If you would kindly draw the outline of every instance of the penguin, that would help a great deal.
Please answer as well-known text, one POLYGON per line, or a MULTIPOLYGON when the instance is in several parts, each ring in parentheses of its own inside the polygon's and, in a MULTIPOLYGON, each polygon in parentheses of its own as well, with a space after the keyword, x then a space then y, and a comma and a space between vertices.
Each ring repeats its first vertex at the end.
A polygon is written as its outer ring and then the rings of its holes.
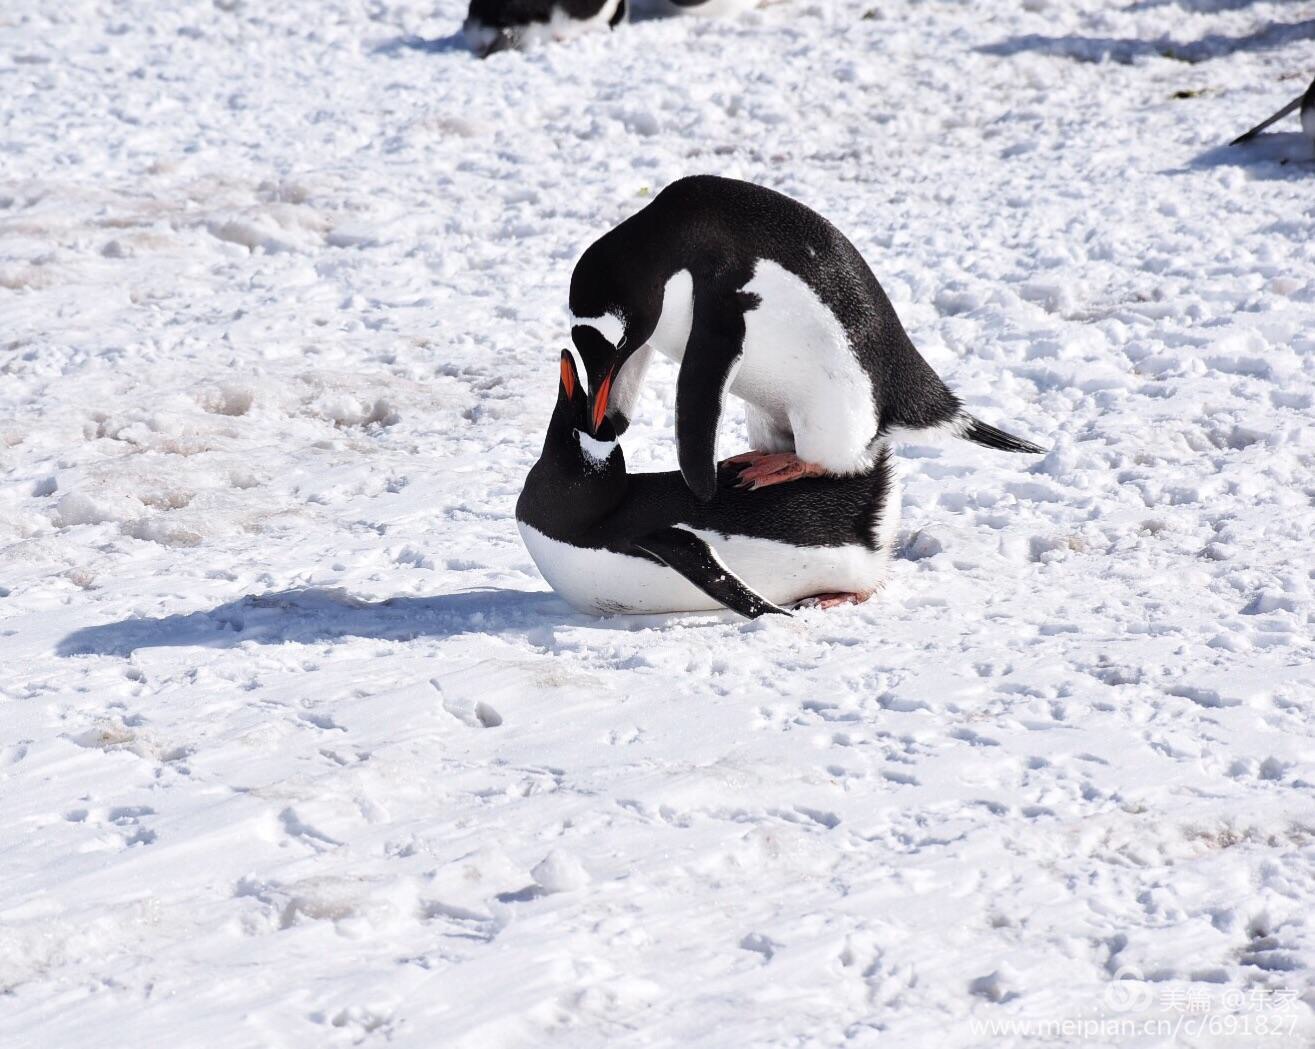
POLYGON ((1315 80, 1314 78, 1304 94, 1294 99, 1273 115, 1232 141, 1229 145, 1237 145, 1249 140, 1282 118, 1299 109, 1303 134, 1315 145, 1315 80))
POLYGON ((462 28, 468 45, 481 59, 502 50, 524 47, 544 40, 559 39, 589 31, 614 28, 628 19, 628 0, 470 0, 467 17, 462 28))
POLYGON ((805 601, 824 607, 866 600, 883 583, 898 521, 898 489, 886 451, 879 452, 867 472, 844 477, 811 478, 754 494, 736 486, 734 470, 721 470, 712 500, 696 500, 677 471, 630 474, 610 419, 590 427, 590 397, 571 350, 562 352, 558 395, 540 457, 530 471, 516 506, 516 522, 528 551, 550 585, 576 609, 599 614, 680 612, 727 607, 747 618, 786 613, 786 606, 805 601))
POLYGON ((680 362, 675 403, 679 470, 692 491, 706 501, 718 491, 717 431, 728 391, 745 400, 751 452, 730 461, 745 484, 761 487, 810 476, 862 474, 871 469, 891 433, 942 428, 982 445, 1012 452, 1041 453, 1041 447, 982 422, 968 413, 914 347, 872 271, 849 240, 821 215, 783 194, 748 182, 699 174, 672 182, 645 207, 589 245, 574 268, 569 291, 571 337, 583 361, 593 395, 591 426, 609 419, 618 433, 624 432, 653 350, 680 362))

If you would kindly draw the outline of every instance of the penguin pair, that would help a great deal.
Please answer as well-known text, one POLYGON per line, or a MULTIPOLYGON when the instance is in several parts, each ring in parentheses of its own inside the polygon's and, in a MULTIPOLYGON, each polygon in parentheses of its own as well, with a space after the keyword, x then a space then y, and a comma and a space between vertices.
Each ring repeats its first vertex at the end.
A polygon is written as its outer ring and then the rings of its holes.
POLYGON ((1237 145, 1251 139, 1295 110, 1300 110, 1299 115, 1303 133, 1315 148, 1315 80, 1314 78, 1304 94, 1294 99, 1273 115, 1232 141, 1229 145, 1237 145))
MULTIPOLYGON (((562 39, 593 31, 610 30, 629 20, 631 0, 471 0, 463 29, 468 46, 481 58, 503 50, 524 48, 545 41, 562 39)), ((737 13, 756 5, 757 0, 653 0, 649 5, 657 14, 688 14, 714 16, 737 13)))
POLYGON ((516 507, 516 520, 527 549, 549 584, 574 607, 597 614, 691 611, 727 607, 748 618, 785 611, 786 606, 811 598, 823 606, 866 599, 883 581, 897 522, 899 501, 887 453, 879 452, 864 473, 841 477, 812 478, 754 493, 739 485, 735 469, 723 466, 707 500, 694 497, 677 471, 630 474, 610 420, 591 421, 591 396, 569 350, 561 356, 558 395, 540 457, 531 470, 516 507))
POLYGON ((653 351, 677 361, 676 436, 680 473, 695 496, 708 501, 719 491, 717 436, 728 392, 745 401, 751 451, 732 460, 743 484, 759 488, 809 477, 865 475, 879 463, 889 438, 903 431, 944 430, 990 448, 1038 454, 1042 449, 971 416, 916 350, 873 273, 851 242, 822 216, 787 196, 751 183, 704 175, 684 178, 666 187, 652 202, 594 242, 577 262, 570 284, 571 337, 582 359, 592 397, 589 423, 596 434, 606 422, 618 433, 625 432, 653 351))

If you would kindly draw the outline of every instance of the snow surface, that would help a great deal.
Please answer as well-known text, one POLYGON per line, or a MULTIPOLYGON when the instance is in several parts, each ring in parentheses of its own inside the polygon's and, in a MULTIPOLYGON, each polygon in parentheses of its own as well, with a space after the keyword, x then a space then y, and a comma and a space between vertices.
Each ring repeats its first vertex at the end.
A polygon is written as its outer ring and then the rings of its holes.
MULTIPOLYGON (((0 799, 0 1043, 7 1047, 630 1046, 1309 1045, 1315 1037, 1315 686, 1311 549, 1315 531, 1315 166, 1295 119, 1245 149, 1220 146, 1301 92, 1315 66, 1311 4, 1235 0, 783 1, 735 20, 649 19, 612 33, 479 62, 461 47, 459 0, 7 0, 0 12, 0 799), (570 267, 586 244, 673 178, 700 170, 755 179, 809 202, 847 231, 873 265, 919 347, 980 417, 1054 447, 1040 460, 953 444, 906 445, 903 552, 880 599, 780 624, 713 615, 600 620, 572 613, 543 586, 517 536, 512 507, 553 402, 570 267), (1058 1033, 1039 1022, 1179 1023, 1178 1031, 1058 1033)), ((674 466, 672 365, 657 361, 626 446, 632 466, 674 466)), ((744 444, 738 412, 722 447, 744 444)))

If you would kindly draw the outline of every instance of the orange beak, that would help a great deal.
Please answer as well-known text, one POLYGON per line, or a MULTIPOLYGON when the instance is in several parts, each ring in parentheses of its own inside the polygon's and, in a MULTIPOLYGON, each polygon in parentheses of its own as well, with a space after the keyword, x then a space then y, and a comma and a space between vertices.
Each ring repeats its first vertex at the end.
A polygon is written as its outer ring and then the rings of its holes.
POLYGON ((606 415, 611 388, 615 372, 610 372, 601 382, 594 399, 592 419, 593 429, 595 433, 599 430, 606 415))
POLYGON ((561 363, 561 381, 565 390, 568 399, 573 398, 575 394, 576 385, 574 371, 565 354, 564 353, 561 363))

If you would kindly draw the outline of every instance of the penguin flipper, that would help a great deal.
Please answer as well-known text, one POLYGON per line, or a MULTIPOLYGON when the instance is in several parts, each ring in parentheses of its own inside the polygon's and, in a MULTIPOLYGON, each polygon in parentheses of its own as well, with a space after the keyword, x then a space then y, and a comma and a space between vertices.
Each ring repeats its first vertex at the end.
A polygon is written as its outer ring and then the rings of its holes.
POLYGON ((757 297, 731 289, 695 284, 691 329, 677 382, 676 415, 676 433, 680 471, 688 487, 703 503, 711 500, 717 489, 716 441, 726 393, 742 355, 745 335, 744 311, 757 305, 757 297))
POLYGON ((958 416, 958 432, 961 437, 983 446, 1003 451, 1032 454, 1045 454, 1046 449, 1032 442, 1009 433, 982 421, 966 412, 961 411, 958 416))
POLYGON ((708 543, 688 530, 677 527, 668 527, 633 540, 632 545, 675 571, 708 596, 748 619, 755 619, 765 614, 791 615, 753 591, 727 567, 708 543))
POLYGON ((1230 142, 1229 145, 1237 145, 1254 137, 1274 123, 1296 110, 1302 104, 1302 97, 1299 96, 1273 115, 1230 142))

